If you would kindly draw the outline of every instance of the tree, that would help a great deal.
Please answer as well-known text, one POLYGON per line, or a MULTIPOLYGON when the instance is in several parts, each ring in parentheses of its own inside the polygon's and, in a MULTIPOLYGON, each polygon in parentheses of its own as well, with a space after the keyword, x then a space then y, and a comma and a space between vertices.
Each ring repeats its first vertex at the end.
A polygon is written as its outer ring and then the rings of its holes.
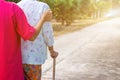
POLYGON ((112 6, 114 8, 120 8, 120 0, 111 0, 112 6))
POLYGON ((80 12, 82 17, 83 15, 87 17, 88 18, 99 18, 103 16, 105 12, 106 12, 111 8, 111 4, 110 1, 106 0, 97 0, 99 1, 93 0, 83 0, 81 1, 80 12))
POLYGON ((76 16, 77 12, 80 12, 78 11, 77 11, 79 7, 78 7, 80 0, 39 0, 47 3, 48 3, 51 8, 53 12, 53 14, 55 18, 57 21, 61 21, 61 22, 63 26, 66 22, 66 25, 70 25, 72 23, 76 16))
POLYGON ((108 1, 103 1, 105 0, 101 1, 100 1, 97 3, 99 15, 97 16, 99 17, 103 16, 105 12, 107 12, 111 7, 111 3, 108 1))

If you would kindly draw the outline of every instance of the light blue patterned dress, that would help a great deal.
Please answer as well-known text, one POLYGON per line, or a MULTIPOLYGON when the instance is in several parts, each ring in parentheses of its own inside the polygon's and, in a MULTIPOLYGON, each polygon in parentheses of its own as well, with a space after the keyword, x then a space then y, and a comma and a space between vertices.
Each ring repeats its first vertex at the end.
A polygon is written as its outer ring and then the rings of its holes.
MULTIPOLYGON (((50 22, 46 22, 46 24, 45 22, 40 33, 35 41, 26 41, 22 40, 22 54, 23 64, 35 64, 37 65, 44 64, 44 63, 47 58, 47 46, 52 46, 54 42, 53 35, 53 31, 52 26, 50 22)), ((17 4, 21 7, 25 14, 30 25, 31 24, 33 26, 35 26, 38 22, 40 19, 40 18, 44 11, 48 10, 49 9, 50 9, 48 5, 42 2, 38 2, 37 0, 23 0, 21 1, 17 4)))

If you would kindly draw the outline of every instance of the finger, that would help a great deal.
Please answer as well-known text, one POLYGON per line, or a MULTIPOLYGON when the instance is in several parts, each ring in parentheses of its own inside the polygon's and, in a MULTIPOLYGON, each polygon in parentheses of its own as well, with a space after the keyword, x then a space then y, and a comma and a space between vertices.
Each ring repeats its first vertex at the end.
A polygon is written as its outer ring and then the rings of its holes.
POLYGON ((53 54, 52 58, 56 58, 58 56, 54 55, 53 54))
POLYGON ((48 11, 52 12, 51 8, 50 10, 49 8, 48 11))

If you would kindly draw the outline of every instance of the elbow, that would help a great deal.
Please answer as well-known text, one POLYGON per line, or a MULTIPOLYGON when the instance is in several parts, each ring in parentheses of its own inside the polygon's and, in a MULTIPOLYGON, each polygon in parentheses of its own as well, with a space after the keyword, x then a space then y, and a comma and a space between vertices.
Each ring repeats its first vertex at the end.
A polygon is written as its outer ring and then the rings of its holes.
POLYGON ((28 40, 33 41, 35 40, 37 36, 36 33, 28 40))
POLYGON ((34 41, 35 39, 35 37, 33 37, 28 40, 30 41, 34 41))

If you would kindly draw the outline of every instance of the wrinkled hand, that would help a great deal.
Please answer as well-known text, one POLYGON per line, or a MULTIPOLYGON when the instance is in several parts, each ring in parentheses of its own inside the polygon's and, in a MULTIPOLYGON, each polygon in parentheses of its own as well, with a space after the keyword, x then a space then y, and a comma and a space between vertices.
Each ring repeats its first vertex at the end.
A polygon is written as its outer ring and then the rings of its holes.
POLYGON ((52 11, 50 10, 48 10, 44 12, 42 16, 42 17, 44 20, 45 21, 51 21, 52 19, 52 11))
POLYGON ((54 51, 51 51, 50 53, 52 58, 56 58, 58 56, 58 52, 54 51))

